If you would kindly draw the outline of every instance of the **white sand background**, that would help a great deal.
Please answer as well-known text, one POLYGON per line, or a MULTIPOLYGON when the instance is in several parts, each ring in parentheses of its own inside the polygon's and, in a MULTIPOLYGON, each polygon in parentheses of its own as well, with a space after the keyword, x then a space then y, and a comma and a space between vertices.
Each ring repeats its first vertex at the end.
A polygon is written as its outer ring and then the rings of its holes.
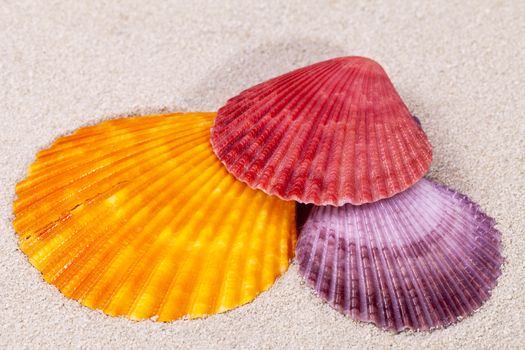
POLYGON ((374 2, 308 1, 163 2, 159 1, 0 1, 0 348, 238 348, 242 349, 291 348, 295 349, 370 348, 420 349, 424 348, 501 349, 525 349, 525 80, 525 1, 436 1, 411 5, 403 1, 374 2), (37 151, 60 135, 109 117, 163 111, 215 111, 226 99, 252 84, 307 64, 340 55, 366 55, 379 61, 386 69, 408 106, 420 118, 434 148, 434 160, 429 176, 472 196, 497 222, 502 233, 506 266, 491 299, 474 315, 449 328, 428 333, 408 332, 396 335, 344 317, 319 300, 302 281, 295 265, 268 291, 247 306, 203 320, 168 323, 138 322, 105 316, 67 299, 45 282, 20 251, 11 222, 15 183, 23 178, 37 151))

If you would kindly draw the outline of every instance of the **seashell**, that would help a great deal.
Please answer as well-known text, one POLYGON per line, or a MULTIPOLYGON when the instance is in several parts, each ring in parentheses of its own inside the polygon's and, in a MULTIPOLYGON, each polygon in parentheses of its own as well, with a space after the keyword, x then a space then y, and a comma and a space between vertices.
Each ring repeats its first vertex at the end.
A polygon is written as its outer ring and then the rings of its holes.
POLYGON ((26 179, 17 185, 18 199, 14 202, 15 228, 19 235, 21 249, 46 280, 68 297, 113 316, 121 315, 134 319, 154 319, 166 321, 189 317, 194 318, 226 311, 251 301, 261 292, 269 288, 278 276, 286 270, 293 255, 295 243, 295 205, 253 190, 230 175, 216 158, 209 143, 209 131, 216 113, 188 113, 119 119, 80 129, 70 136, 61 137, 49 148, 40 152, 26 179))
POLYGON ((299 238, 296 252, 300 272, 319 295, 333 307, 356 320, 370 322, 383 329, 395 331, 410 330, 428 330, 449 325, 474 312, 488 299, 501 271, 502 262, 500 234, 495 227, 495 221, 483 213, 479 207, 465 196, 427 179, 422 179, 411 188, 388 199, 360 206, 347 205, 340 207, 313 207, 299 238))
POLYGON ((364 57, 343 57, 329 60, 296 70, 249 88, 227 102, 219 111, 213 127, 211 141, 214 152, 230 172, 237 178, 252 187, 287 200, 324 205, 362 204, 389 197, 408 188, 420 179, 428 171, 432 158, 432 150, 426 136, 403 102, 383 69, 378 63, 364 57))

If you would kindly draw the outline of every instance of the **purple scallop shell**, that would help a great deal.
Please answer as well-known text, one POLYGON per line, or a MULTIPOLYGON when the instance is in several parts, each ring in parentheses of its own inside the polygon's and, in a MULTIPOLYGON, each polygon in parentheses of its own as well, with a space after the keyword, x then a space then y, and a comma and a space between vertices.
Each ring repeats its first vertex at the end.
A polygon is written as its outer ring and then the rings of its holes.
POLYGON ((501 233, 494 228, 495 221, 482 212, 478 205, 465 196, 427 179, 422 179, 411 188, 390 198, 373 203, 356 206, 350 204, 340 207, 327 206, 313 207, 304 225, 297 247, 297 257, 301 273, 318 294, 336 309, 356 320, 371 322, 383 329, 392 331, 413 330, 428 330, 449 325, 471 314, 487 300, 501 272, 501 233))

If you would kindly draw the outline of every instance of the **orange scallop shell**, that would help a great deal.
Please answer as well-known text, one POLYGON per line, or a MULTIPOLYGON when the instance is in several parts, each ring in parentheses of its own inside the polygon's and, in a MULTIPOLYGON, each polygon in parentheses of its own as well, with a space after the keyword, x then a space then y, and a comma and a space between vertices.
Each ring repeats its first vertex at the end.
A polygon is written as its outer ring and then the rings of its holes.
POLYGON ((28 178, 16 185, 18 198, 14 204, 15 228, 19 235, 21 249, 48 282, 54 285, 65 295, 93 309, 99 309, 110 315, 120 315, 135 319, 151 318, 166 321, 187 317, 192 318, 223 312, 251 301, 261 292, 269 288, 278 276, 286 270, 293 255, 295 240, 295 205, 251 189, 228 174, 209 146, 209 131, 216 113, 189 113, 119 119, 80 129, 70 136, 61 137, 49 148, 40 152, 35 163, 31 165, 28 178))

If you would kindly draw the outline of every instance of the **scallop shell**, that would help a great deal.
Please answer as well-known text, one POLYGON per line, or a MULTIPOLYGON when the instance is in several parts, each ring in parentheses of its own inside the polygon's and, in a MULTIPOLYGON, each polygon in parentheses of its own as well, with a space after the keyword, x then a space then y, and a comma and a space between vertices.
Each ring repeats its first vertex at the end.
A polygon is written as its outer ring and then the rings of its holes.
POLYGON ((119 119, 80 129, 70 136, 60 137, 50 148, 40 152, 30 170, 28 178, 17 185, 18 198, 14 204, 15 219, 14 226, 20 237, 20 248, 48 282, 54 285, 65 295, 93 309, 99 309, 110 315, 121 315, 134 319, 150 318, 167 321, 188 317, 194 318, 226 311, 251 301, 261 292, 269 288, 278 276, 286 270, 293 255, 295 242, 295 205, 251 189, 228 174, 210 148, 209 131, 216 113, 189 113, 119 119))
POLYGON ((308 218, 300 236, 296 252, 301 273, 318 294, 332 306, 353 319, 372 323, 385 330, 400 331, 405 329, 426 330, 446 326, 474 312, 488 299, 501 271, 502 258, 499 232, 494 228, 495 221, 483 213, 478 206, 465 196, 429 180, 423 179, 408 190, 388 199, 360 206, 346 205, 342 207, 314 207, 308 218))
POLYGON ((420 179, 428 171, 432 158, 431 147, 424 132, 413 118, 381 66, 372 60, 361 57, 343 57, 322 62, 290 72, 248 89, 230 100, 219 110, 212 132, 212 142, 213 150, 229 171, 237 178, 252 187, 287 200, 324 205, 362 204, 389 197, 408 188, 420 179))

